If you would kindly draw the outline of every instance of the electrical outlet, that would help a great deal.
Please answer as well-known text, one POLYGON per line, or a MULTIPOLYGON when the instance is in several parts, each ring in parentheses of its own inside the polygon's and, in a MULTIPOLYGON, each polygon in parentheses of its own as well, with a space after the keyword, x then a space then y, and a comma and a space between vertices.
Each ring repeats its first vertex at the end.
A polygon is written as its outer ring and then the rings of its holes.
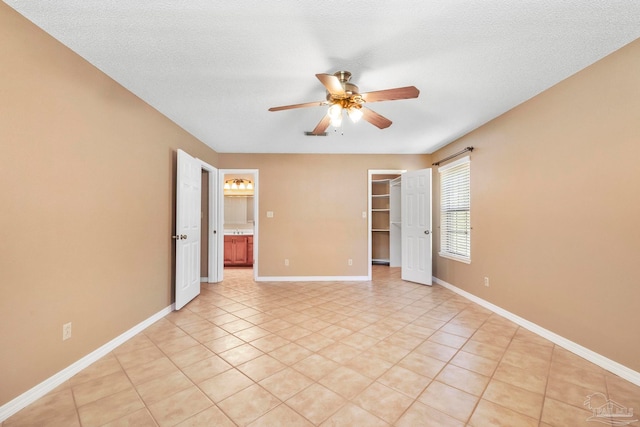
POLYGON ((484 277, 484 285, 485 287, 489 287, 489 279, 488 277, 484 277))
POLYGON ((284 265, 287 266, 289 266, 289 259, 285 259, 284 261, 284 265))
POLYGON ((353 261, 352 259, 348 259, 348 265, 351 266, 353 265, 353 261))
POLYGON ((68 323, 63 324, 62 329, 62 341, 70 339, 72 335, 72 323, 70 322, 68 323))
POLYGON ((367 218, 367 214, 366 211, 362 211, 362 218, 365 219, 367 218))

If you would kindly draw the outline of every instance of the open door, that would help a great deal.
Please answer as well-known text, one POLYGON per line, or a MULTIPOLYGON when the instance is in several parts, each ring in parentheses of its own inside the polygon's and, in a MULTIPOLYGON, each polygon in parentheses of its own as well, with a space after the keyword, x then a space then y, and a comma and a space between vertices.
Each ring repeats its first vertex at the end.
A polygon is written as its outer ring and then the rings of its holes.
POLYGON ((401 214, 402 229, 401 233, 402 249, 402 265, 401 278, 405 280, 427 285, 432 285, 432 240, 431 217, 431 169, 420 170, 407 172, 402 175, 401 192, 401 214))
POLYGON ((183 151, 178 149, 177 158, 176 191, 176 233, 173 237, 176 241, 175 261, 176 265, 176 288, 175 309, 179 310, 200 293, 200 266, 201 186, 201 162, 183 151))

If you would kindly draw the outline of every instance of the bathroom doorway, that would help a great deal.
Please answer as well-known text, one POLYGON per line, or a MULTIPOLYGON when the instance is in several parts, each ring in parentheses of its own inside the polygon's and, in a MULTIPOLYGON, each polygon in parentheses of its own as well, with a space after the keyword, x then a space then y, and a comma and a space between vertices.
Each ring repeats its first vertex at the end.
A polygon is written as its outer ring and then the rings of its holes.
POLYGON ((219 240, 218 268, 222 273, 221 281, 226 272, 241 270, 246 274, 250 273, 253 278, 257 278, 258 254, 258 191, 258 169, 220 169, 219 174, 219 206, 220 212, 218 229, 223 231, 223 235, 219 240))

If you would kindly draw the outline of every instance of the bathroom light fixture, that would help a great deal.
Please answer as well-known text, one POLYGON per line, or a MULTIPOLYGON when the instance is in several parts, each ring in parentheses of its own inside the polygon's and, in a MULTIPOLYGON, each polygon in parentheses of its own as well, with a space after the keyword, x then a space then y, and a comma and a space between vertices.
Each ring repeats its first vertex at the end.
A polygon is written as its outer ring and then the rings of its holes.
POLYGON ((254 188, 252 181, 246 179, 238 178, 231 179, 225 180, 224 190, 253 190, 254 188))

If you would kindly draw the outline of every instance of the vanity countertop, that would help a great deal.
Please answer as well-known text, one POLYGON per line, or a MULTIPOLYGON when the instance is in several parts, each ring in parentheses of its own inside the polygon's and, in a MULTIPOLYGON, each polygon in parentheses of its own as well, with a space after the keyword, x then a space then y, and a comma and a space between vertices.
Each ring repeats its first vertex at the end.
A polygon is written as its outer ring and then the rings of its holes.
POLYGON ((253 229, 225 229, 224 231, 224 235, 253 235, 254 233, 253 229))

